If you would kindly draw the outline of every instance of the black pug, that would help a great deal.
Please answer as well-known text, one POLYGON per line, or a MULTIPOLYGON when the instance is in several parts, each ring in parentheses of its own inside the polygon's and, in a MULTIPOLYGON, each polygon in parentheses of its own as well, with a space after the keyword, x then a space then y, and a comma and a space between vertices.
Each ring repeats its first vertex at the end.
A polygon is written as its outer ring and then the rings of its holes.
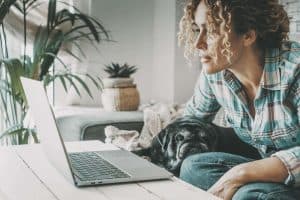
POLYGON ((134 151, 134 153, 140 156, 146 156, 155 164, 165 168, 176 176, 179 176, 180 168, 183 161, 188 156, 199 153, 218 151, 238 154, 252 158, 259 158, 258 152, 252 147, 240 141, 232 129, 219 127, 211 123, 204 123, 196 117, 190 116, 186 116, 177 119, 166 127, 155 137, 154 137, 150 147, 142 150, 134 151), (226 131, 226 135, 219 133, 226 131), (233 144, 231 141, 237 141, 233 144), (235 149, 239 149, 237 153, 235 149))

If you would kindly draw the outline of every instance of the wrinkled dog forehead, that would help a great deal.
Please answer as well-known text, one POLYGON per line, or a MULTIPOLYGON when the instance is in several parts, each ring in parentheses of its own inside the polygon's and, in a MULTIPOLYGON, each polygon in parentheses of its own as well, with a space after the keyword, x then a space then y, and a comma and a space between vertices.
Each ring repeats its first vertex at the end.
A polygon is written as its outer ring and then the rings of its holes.
POLYGON ((195 134, 193 132, 185 128, 181 128, 183 129, 179 129, 176 133, 176 135, 180 135, 184 137, 185 138, 189 138, 193 136, 195 134))

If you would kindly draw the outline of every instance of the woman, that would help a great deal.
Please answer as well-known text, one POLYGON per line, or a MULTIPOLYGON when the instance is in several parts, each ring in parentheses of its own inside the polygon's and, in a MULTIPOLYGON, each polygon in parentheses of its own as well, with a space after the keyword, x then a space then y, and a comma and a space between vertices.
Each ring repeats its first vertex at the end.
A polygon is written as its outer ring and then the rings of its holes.
MULTIPOLYGON (((300 199, 300 64, 300 44, 286 40, 289 30, 289 21, 287 14, 277 0, 189 0, 180 24, 179 41, 185 45, 185 56, 190 59, 196 51, 202 63, 202 70, 193 96, 187 104, 185 115, 193 115, 202 119, 206 122, 211 122, 219 109, 223 108, 228 122, 241 140, 257 149, 261 155, 261 159, 253 159, 238 155, 222 152, 203 153, 188 157, 182 164, 180 175, 182 179, 205 190, 223 199, 245 200, 264 199, 300 199)), ((229 143, 235 141, 225 141, 229 143)))

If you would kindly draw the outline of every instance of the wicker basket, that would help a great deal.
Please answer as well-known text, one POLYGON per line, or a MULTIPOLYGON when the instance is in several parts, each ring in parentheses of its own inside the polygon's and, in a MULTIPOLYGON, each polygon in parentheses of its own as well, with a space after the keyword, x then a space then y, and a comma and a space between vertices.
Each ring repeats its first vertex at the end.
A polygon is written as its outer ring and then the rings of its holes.
POLYGON ((104 107, 105 110, 114 111, 133 111, 137 110, 140 102, 140 98, 139 93, 135 85, 133 85, 129 87, 111 88, 104 88, 102 94, 102 103, 104 107))

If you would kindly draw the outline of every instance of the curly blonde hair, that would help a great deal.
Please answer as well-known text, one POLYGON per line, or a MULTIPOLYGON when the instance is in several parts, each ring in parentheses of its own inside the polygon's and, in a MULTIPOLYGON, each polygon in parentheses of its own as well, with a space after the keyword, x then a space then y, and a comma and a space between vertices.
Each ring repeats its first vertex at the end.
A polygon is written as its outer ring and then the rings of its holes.
POLYGON ((230 62, 232 56, 231 45, 229 39, 229 34, 232 30, 238 35, 242 35, 251 30, 255 30, 257 35, 256 44, 260 49, 273 48, 280 48, 283 41, 288 40, 289 26, 289 19, 282 5, 279 4, 278 0, 188 0, 184 10, 184 14, 180 21, 179 27, 178 40, 179 44, 185 48, 184 55, 190 62, 196 51, 194 44, 196 39, 196 34, 193 29, 195 14, 198 5, 202 1, 206 4, 208 10, 207 15, 207 32, 208 37, 220 36, 222 45, 221 53, 230 62))

